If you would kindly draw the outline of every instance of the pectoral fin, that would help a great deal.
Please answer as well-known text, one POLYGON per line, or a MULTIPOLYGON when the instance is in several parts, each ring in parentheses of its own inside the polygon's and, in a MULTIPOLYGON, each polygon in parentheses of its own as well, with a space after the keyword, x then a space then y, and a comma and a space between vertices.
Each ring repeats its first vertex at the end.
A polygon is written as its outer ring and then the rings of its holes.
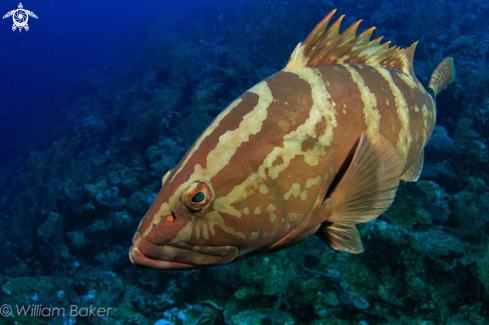
POLYGON ((401 174, 401 162, 396 150, 387 139, 376 133, 364 132, 360 137, 353 156, 345 172, 333 190, 329 192, 323 202, 326 219, 316 234, 335 249, 353 253, 363 253, 363 247, 359 233, 355 226, 358 223, 368 222, 383 213, 392 203, 396 194, 401 174))

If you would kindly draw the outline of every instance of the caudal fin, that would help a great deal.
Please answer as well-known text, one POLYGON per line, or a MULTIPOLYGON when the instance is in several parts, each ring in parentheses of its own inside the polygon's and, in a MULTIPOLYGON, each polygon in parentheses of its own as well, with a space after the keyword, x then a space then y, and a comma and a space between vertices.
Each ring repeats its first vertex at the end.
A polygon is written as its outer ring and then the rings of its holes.
POLYGON ((453 58, 450 57, 445 59, 440 63, 431 76, 430 81, 428 87, 432 89, 435 97, 444 89, 451 83, 452 83, 455 78, 456 73, 453 61, 453 58))

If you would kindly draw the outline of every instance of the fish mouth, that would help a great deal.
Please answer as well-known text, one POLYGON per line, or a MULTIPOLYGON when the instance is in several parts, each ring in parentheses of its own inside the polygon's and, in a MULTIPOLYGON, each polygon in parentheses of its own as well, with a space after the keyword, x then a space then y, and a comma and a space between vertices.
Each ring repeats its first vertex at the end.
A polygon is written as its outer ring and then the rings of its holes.
POLYGON ((184 243, 172 245, 156 245, 143 238, 138 232, 133 240, 133 245, 129 250, 129 259, 133 264, 157 269, 187 269, 211 266, 223 265, 232 262, 239 252, 238 248, 231 246, 195 246, 184 243))

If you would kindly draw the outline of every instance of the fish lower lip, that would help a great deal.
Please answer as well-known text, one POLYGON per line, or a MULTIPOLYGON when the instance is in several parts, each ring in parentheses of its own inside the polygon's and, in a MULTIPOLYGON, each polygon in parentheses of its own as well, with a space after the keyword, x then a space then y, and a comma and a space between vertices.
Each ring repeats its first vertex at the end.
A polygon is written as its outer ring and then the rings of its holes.
POLYGON ((132 263, 136 265, 140 265, 149 267, 157 269, 184 269, 195 268, 196 266, 194 265, 163 260, 157 259, 147 256, 140 251, 136 246, 132 246, 129 251, 129 258, 132 263))
POLYGON ((129 258, 133 264, 145 266, 158 269, 185 269, 216 265, 222 265, 233 261, 239 251, 236 247, 231 246, 213 247, 192 246, 187 244, 183 244, 179 246, 159 245, 154 244, 137 235, 135 237, 134 244, 129 251, 129 258))

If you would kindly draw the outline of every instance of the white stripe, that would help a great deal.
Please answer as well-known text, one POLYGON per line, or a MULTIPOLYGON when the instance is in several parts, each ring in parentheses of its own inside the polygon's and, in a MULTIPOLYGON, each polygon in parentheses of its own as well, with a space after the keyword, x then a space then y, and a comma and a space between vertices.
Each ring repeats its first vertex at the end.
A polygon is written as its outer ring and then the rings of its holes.
POLYGON ((273 95, 266 81, 262 81, 248 91, 258 95, 258 103, 250 112, 243 116, 242 120, 239 125, 235 130, 230 130, 226 132, 219 137, 219 141, 217 145, 207 156, 206 169, 200 165, 196 165, 193 174, 210 179, 226 166, 227 166, 241 144, 249 141, 250 136, 256 134, 261 131, 264 121, 268 114, 268 108, 273 100, 273 95))
POLYGON ((401 129, 399 133, 399 138, 397 142, 397 149, 403 165, 403 169, 406 162, 408 153, 413 140, 409 128, 410 124, 409 117, 409 109, 406 101, 403 95, 400 90, 396 85, 392 78, 389 71, 383 68, 375 68, 382 76, 386 80, 393 95, 394 95, 397 114, 401 124, 401 129))
POLYGON ((200 137, 187 155, 185 159, 181 164, 177 171, 174 174, 170 182, 172 182, 177 174, 184 168, 194 153, 200 146, 204 139, 214 131, 220 123, 223 118, 228 115, 231 110, 241 103, 242 99, 239 98, 234 101, 224 110, 219 114, 216 118, 208 127, 200 137))
POLYGON ((365 121, 366 126, 367 124, 367 130, 378 133, 380 128, 380 121, 381 117, 380 112, 376 109, 377 105, 377 101, 374 93, 371 92, 365 83, 363 78, 361 76, 351 65, 346 64, 342 65, 350 74, 353 81, 357 87, 360 93, 363 104, 364 105, 363 110, 365 121))

